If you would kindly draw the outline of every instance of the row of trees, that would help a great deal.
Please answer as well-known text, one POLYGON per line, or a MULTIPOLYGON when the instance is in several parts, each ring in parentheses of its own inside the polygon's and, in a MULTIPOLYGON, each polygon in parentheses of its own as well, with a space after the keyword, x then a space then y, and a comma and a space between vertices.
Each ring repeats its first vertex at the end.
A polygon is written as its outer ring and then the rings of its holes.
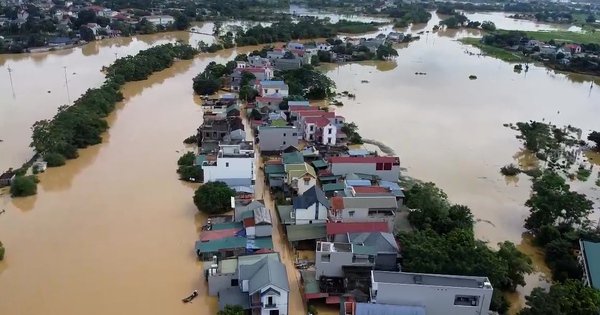
POLYGON ((414 184, 406 195, 406 206, 412 210, 407 218, 417 230, 412 232, 402 232, 397 235, 403 246, 403 270, 413 272, 479 276, 485 276, 489 278, 494 288, 491 309, 502 314, 507 312, 510 305, 501 292, 514 292, 519 285, 525 285, 525 275, 532 273, 532 262, 528 257, 519 251, 512 242, 498 243, 499 250, 495 251, 484 242, 476 239, 473 232, 474 224, 472 212, 467 206, 451 204, 443 191, 432 183, 414 184))
POLYGON ((439 26, 444 26, 450 29, 457 29, 463 27, 471 28, 480 29, 487 31, 495 31, 496 27, 494 23, 490 21, 479 22, 477 21, 470 21, 464 14, 460 13, 455 13, 450 17, 443 20, 439 22, 439 26))
POLYGON ((123 100, 123 96, 119 89, 127 82, 145 80, 153 73, 170 67, 176 59, 191 59, 199 52, 190 46, 182 44, 165 44, 140 51, 137 55, 120 58, 108 68, 105 82, 102 86, 87 91, 70 106, 66 105, 59 107, 58 113, 51 119, 37 121, 32 127, 32 141, 30 145, 35 151, 43 156, 49 167, 64 165, 65 159, 73 159, 78 157, 78 149, 101 143, 102 139, 102 133, 108 129, 108 124, 104 118, 115 109, 116 103, 123 100))

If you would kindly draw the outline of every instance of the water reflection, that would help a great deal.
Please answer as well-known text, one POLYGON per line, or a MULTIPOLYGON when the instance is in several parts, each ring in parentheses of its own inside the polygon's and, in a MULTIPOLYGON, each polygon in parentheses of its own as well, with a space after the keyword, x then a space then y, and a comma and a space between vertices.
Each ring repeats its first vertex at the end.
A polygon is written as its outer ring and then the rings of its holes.
POLYGON ((32 196, 17 198, 11 198, 11 202, 13 206, 24 212, 28 212, 34 208, 37 200, 37 195, 32 196))

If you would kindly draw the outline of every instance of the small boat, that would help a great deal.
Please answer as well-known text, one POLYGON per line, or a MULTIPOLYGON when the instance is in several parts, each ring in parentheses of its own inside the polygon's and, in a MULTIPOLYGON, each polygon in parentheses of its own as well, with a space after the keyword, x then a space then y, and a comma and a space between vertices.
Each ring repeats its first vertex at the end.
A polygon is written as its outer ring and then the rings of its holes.
POLYGON ((196 290, 194 290, 194 292, 190 295, 187 297, 183 299, 182 300, 183 303, 189 303, 198 296, 198 294, 196 290))
POLYGON ((471 80, 473 80, 477 79, 477 76, 473 75, 470 75, 469 78, 471 80))

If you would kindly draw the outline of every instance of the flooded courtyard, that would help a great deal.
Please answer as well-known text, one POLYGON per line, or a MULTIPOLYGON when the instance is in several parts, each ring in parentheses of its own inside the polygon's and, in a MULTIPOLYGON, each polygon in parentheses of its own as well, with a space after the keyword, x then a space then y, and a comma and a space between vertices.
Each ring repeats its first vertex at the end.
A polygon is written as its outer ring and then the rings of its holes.
MULTIPOLYGON (((177 181, 176 160, 185 148, 182 142, 202 123, 202 113, 191 87, 191 79, 211 61, 222 63, 256 47, 201 55, 193 60, 177 62, 172 68, 155 74, 145 81, 129 83, 124 88, 125 99, 108 118, 111 128, 105 135, 103 144, 80 151, 80 158, 40 175, 41 182, 36 196, 12 200, 4 193, 1 203, 6 212, 0 216, 0 238, 7 249, 6 259, 0 265, 0 314, 38 315, 168 314, 216 314, 216 299, 205 297, 204 280, 192 249, 203 218, 192 203, 194 186, 177 181), (196 288, 201 295, 190 305, 183 305, 179 300, 196 288)), ((600 87, 585 77, 561 74, 536 66, 521 74, 513 72, 512 65, 493 58, 468 55, 466 51, 477 53, 477 49, 460 44, 455 40, 471 31, 447 32, 422 36, 420 40, 398 48, 399 56, 394 62, 371 62, 327 67, 325 71, 337 84, 337 90, 356 94, 356 100, 340 99, 345 105, 335 110, 357 124, 363 137, 383 142, 398 154, 409 176, 436 183, 447 192, 453 202, 468 205, 480 221, 476 226, 476 235, 492 244, 505 240, 522 243, 522 224, 528 210, 522 205, 528 197, 530 181, 525 177, 509 180, 500 175, 499 168, 511 162, 521 148, 513 130, 503 127, 503 123, 544 119, 558 125, 570 124, 582 128, 585 134, 597 126, 600 109, 600 87), (478 80, 469 80, 468 75, 477 75, 478 80), (428 73, 417 77, 415 72, 428 73)), ((71 102, 87 89, 99 85, 104 80, 100 68, 111 63, 115 58, 133 54, 152 45, 179 40, 195 45, 199 40, 212 41, 210 36, 179 32, 101 41, 70 50, 28 55, 0 55, 0 140, 0 169, 21 165, 30 156, 30 127, 35 121, 52 117, 59 106, 71 102), (11 67, 12 85, 7 70, 11 67)), ((592 175, 588 183, 575 183, 574 187, 596 199, 598 195, 592 175)), ((541 272, 529 277, 526 292, 540 283, 541 272)), ((419 26, 414 30, 429 29, 439 20, 435 15, 428 26, 419 26)), ((520 249, 538 258, 530 246, 522 244, 520 249)), ((532 22, 518 21, 518 28, 535 27, 532 22)), ((213 25, 206 23, 201 29, 211 31, 213 25)), ((300 314, 299 309, 291 309, 290 314, 300 314)))

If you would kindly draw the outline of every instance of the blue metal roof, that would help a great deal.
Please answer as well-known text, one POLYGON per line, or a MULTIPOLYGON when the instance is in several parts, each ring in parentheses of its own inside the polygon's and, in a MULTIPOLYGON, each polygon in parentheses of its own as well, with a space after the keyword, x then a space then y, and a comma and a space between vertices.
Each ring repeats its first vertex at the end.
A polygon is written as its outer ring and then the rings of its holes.
POLYGON ((222 95, 221 98, 222 99, 235 99, 235 95, 231 94, 224 94, 226 95, 222 95))
POLYGON ((285 82, 283 81, 260 81, 260 85, 262 86, 266 86, 281 85, 285 85, 285 82))
POLYGON ((304 106, 308 107, 310 106, 309 101, 288 101, 288 105, 291 106, 304 106))
POLYGON ((357 303, 355 315, 426 315, 425 308, 424 306, 411 306, 395 305, 381 304, 361 303, 357 303))
POLYGON ((388 188, 391 190, 402 190, 398 183, 396 183, 388 181, 380 181, 379 186, 388 188))
POLYGON ((359 186, 357 187, 366 186, 372 186, 372 185, 371 181, 367 180, 354 179, 350 180, 346 180, 346 186, 359 186))

